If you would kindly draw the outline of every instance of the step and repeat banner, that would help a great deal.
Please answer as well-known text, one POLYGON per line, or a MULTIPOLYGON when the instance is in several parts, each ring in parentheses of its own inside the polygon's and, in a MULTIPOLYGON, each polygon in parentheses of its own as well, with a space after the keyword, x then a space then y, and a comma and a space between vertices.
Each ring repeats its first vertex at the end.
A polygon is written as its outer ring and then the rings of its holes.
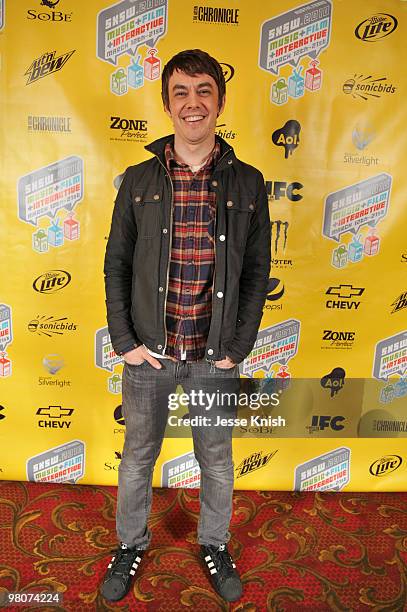
MULTIPOLYGON (((405 101, 407 81, 403 59, 407 3, 400 0, 319 0, 301 4, 295 1, 129 0, 113 3, 108 0, 0 0, 2 164, 0 331, 0 477, 4 479, 81 483, 116 484, 125 428, 121 407, 122 359, 114 353, 106 324, 103 273, 103 260, 115 197, 125 168, 150 158, 143 146, 173 130, 162 106, 160 91, 163 66, 177 51, 202 47, 221 62, 227 83, 227 106, 218 121, 217 133, 233 146, 238 157, 260 169, 264 175, 271 215, 272 267, 262 323, 252 352, 240 365, 242 399, 251 393, 250 406, 242 400, 235 428, 234 455, 237 488, 316 490, 407 490, 407 257, 404 165, 407 161, 405 101)), ((197 487, 201 479, 189 432, 179 425, 189 408, 175 399, 166 439, 154 473, 154 486, 197 487)))

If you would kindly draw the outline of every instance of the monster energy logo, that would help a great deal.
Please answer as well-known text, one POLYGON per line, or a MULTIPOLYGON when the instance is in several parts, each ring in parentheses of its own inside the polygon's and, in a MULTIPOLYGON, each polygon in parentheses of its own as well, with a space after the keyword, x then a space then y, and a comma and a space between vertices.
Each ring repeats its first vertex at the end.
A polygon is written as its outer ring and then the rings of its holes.
POLYGON ((271 241, 273 252, 275 255, 278 250, 285 252, 286 245, 289 225, 288 221, 275 220, 270 222, 271 236, 271 241))

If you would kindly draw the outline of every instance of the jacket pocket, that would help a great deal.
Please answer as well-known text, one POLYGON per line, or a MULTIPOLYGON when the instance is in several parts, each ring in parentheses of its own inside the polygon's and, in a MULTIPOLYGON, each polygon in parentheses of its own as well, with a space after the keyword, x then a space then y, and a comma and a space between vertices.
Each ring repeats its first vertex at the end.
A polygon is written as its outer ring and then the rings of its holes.
POLYGON ((147 187, 145 188, 138 188, 133 190, 133 207, 138 233, 138 237, 146 239, 156 237, 159 231, 162 199, 162 188, 147 187))
POLYGON ((247 195, 242 196, 237 193, 230 192, 228 198, 225 203, 227 230, 227 240, 235 246, 240 246, 244 249, 249 228, 256 205, 254 198, 247 195))

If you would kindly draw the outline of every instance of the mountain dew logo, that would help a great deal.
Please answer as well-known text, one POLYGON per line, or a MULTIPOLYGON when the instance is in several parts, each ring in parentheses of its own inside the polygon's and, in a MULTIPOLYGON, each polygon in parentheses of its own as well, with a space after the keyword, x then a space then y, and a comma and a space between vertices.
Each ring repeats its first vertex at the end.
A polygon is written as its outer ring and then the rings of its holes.
POLYGON ((33 61, 25 73, 28 77, 26 84, 27 85, 56 72, 62 69, 76 50, 69 51, 57 57, 55 49, 54 51, 45 53, 33 61))

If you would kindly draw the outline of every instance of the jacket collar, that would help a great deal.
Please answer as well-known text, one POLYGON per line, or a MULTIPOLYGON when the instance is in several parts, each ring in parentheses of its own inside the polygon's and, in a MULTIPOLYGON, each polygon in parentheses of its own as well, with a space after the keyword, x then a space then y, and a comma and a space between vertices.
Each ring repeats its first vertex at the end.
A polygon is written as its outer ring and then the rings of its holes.
MULTIPOLYGON (((228 165, 228 160, 232 159, 236 161, 236 157, 233 148, 221 137, 215 134, 215 139, 220 145, 220 156, 217 164, 215 168, 217 170, 221 170, 228 165)), ((163 164, 166 165, 164 152, 166 143, 170 142, 174 147, 174 134, 171 134, 158 139, 147 145, 144 148, 158 157, 163 164)))

